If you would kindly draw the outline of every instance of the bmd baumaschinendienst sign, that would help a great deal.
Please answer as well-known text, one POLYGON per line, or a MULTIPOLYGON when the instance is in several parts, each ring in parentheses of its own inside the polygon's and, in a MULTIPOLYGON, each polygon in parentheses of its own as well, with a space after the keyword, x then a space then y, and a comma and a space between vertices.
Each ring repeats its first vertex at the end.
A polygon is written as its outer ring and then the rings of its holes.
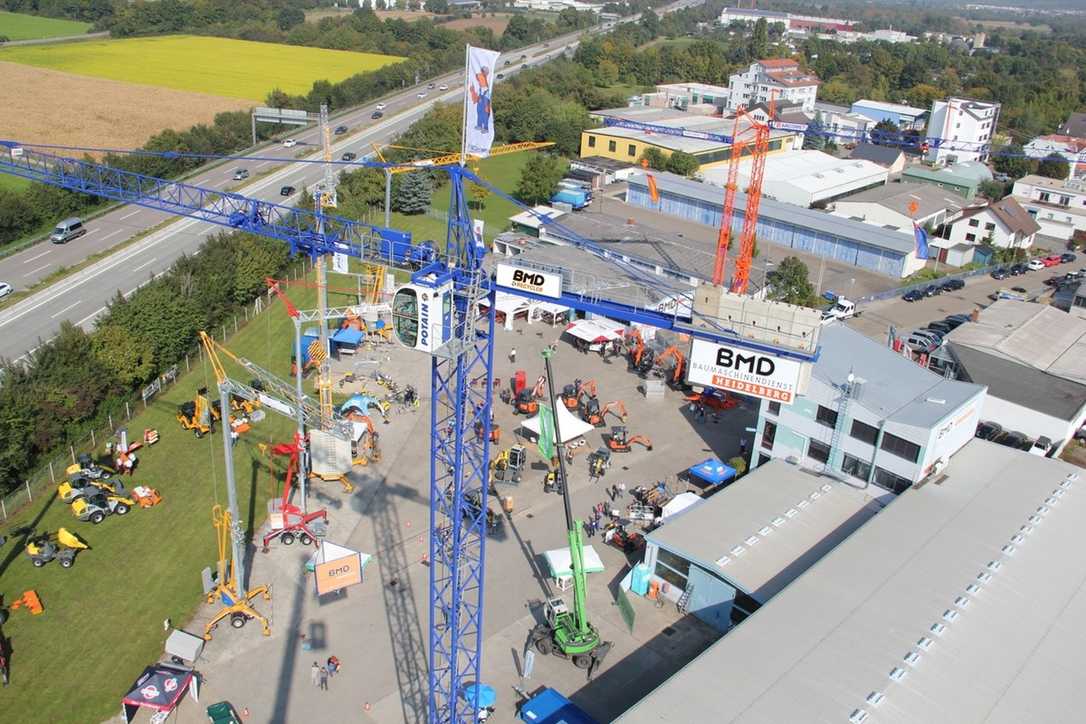
POLYGON ((803 372, 803 363, 745 349, 694 338, 692 344, 687 379, 690 384, 704 385, 770 400, 791 404, 799 393, 803 372))

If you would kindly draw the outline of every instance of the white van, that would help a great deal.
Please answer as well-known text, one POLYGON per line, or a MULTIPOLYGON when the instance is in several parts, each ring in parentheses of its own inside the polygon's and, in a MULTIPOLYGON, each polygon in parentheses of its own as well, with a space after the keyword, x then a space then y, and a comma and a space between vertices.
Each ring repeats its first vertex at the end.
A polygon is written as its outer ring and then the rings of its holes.
POLYGON ((50 242, 57 244, 62 244, 83 235, 87 233, 82 221, 76 217, 70 217, 60 222, 55 228, 50 236, 50 242))

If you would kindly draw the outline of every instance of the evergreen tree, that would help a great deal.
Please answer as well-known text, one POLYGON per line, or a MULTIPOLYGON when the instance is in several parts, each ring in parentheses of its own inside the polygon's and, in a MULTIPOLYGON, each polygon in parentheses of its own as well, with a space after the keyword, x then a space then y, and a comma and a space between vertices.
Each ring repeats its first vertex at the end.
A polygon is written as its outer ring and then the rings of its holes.
POLYGON ((393 197, 393 209, 405 214, 420 214, 426 211, 431 202, 432 188, 429 175, 423 172, 409 172, 401 175, 402 180, 394 190, 393 197))
POLYGON ((768 26, 765 18, 759 18, 755 23, 749 46, 749 52, 752 59, 756 60, 765 58, 768 53, 768 26))
POLYGON ((567 165, 564 159, 549 154, 536 154, 525 164, 519 181, 513 194, 524 203, 530 205, 547 204, 556 191, 558 184, 565 172, 567 165))

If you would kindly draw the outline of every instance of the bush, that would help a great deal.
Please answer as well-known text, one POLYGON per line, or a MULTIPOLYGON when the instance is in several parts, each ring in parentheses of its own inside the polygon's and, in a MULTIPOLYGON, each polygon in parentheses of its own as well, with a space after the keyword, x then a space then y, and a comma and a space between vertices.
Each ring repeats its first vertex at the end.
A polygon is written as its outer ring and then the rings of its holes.
POLYGON ((743 476, 747 471, 747 463, 745 459, 739 455, 728 460, 726 464, 736 470, 736 479, 743 476))

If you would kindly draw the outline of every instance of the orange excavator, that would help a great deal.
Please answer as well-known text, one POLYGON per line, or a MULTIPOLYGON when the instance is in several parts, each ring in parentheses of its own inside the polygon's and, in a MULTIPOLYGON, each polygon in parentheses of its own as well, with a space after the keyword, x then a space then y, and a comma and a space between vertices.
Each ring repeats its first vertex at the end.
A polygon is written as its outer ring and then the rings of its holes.
POLYGON ((665 379, 672 387, 683 384, 683 376, 685 372, 685 357, 680 349, 672 344, 656 357, 655 362, 662 370, 666 370, 665 375, 665 379), (670 360, 674 360, 674 364, 669 367, 666 363, 670 360))
POLYGON ((533 396, 532 392, 526 388, 519 392, 513 402, 514 408, 514 414, 534 415, 538 413, 539 409, 539 403, 533 396))
POLYGON ((616 426, 611 428, 611 433, 607 440, 608 449, 614 452, 619 452, 623 453, 630 452, 633 444, 641 444, 650 452, 653 448, 651 440, 645 436, 641 435, 629 436, 626 426, 616 426))
POLYGON ((582 419, 597 428, 606 426, 606 416, 609 412, 619 418, 620 422, 624 423, 628 420, 628 415, 624 404, 621 400, 617 400, 609 402, 601 408, 597 398, 591 398, 585 402, 582 412, 582 419))
POLYGON ((645 349, 645 345, 640 330, 636 327, 629 330, 625 333, 625 342, 627 351, 628 363, 630 369, 639 369, 645 349))
POLYGON ((571 411, 575 411, 581 408, 583 403, 582 400, 586 394, 591 401, 597 398, 597 382, 593 379, 583 381, 578 379, 571 385, 565 385, 562 396, 565 407, 571 411))

